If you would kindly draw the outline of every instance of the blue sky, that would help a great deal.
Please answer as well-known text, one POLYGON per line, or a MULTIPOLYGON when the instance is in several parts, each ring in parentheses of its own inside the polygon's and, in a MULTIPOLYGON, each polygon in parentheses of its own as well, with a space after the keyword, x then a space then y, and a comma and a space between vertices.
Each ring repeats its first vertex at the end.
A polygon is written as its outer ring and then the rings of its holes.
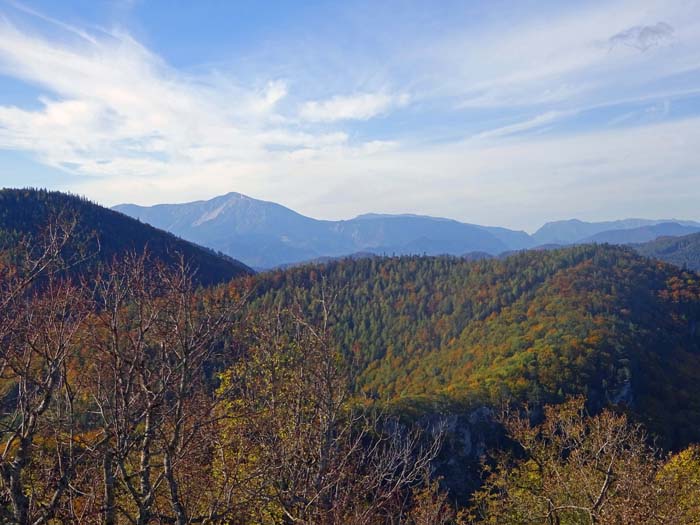
POLYGON ((313 217, 339 219, 366 212, 419 213, 532 230, 545 221, 573 217, 595 220, 629 217, 700 219, 700 0, 568 2, 524 1, 395 2, 119 1, 19 2, 0 0, 0 186, 44 186, 87 195, 102 204, 184 202, 236 191, 279 202, 313 217))

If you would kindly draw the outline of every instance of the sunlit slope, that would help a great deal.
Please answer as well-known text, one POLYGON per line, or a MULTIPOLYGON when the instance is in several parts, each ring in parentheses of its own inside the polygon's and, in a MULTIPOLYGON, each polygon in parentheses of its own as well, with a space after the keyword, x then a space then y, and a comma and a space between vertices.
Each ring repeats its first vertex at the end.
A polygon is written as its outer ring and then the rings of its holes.
POLYGON ((537 403, 559 401, 573 394, 586 394, 592 407, 614 404, 627 406, 655 430, 676 443, 700 438, 700 303, 700 279, 698 275, 667 264, 650 261, 625 248, 606 246, 582 246, 558 250, 525 252, 505 259, 470 262, 454 258, 398 258, 347 260, 260 275, 257 308, 296 303, 317 311, 321 289, 337 294, 333 303, 335 335, 339 344, 355 363, 358 394, 373 398, 403 399, 404 403, 438 400, 469 404, 521 400, 537 403))

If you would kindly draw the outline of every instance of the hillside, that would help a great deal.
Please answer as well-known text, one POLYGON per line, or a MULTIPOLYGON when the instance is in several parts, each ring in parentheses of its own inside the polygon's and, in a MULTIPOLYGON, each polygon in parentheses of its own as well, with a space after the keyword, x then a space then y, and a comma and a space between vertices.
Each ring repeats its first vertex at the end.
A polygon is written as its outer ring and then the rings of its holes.
POLYGON ((650 242, 634 246, 635 250, 642 255, 665 261, 680 267, 700 271, 700 232, 682 237, 669 237, 659 238, 650 242))
POLYGON ((268 268, 326 257, 336 257, 361 252, 370 252, 376 254, 457 254, 480 251, 496 254, 507 250, 527 248, 533 244, 526 232, 467 224, 452 220, 413 215, 366 214, 349 220, 333 221, 318 220, 304 216, 279 204, 258 200, 236 193, 230 193, 210 200, 181 204, 167 204, 145 207, 127 204, 116 206, 114 209, 189 240, 235 257, 254 267, 268 268))
POLYGON ((87 263, 93 265, 101 261, 108 261, 131 250, 142 251, 147 247, 153 256, 170 263, 181 255, 192 267, 197 269, 197 279, 203 284, 224 282, 238 276, 251 273, 250 269, 240 262, 178 238, 171 234, 114 211, 105 208, 78 197, 57 192, 29 189, 2 189, 0 193, 0 249, 11 248, 18 238, 29 236, 37 236, 49 222, 59 216, 69 220, 76 219, 76 230, 72 241, 74 249, 80 245, 87 253, 95 255, 87 263))
POLYGON ((609 246, 582 246, 558 250, 525 252, 502 260, 467 261, 455 258, 429 258, 407 257, 336 261, 323 266, 309 266, 259 275, 258 307, 266 308, 300 299, 313 309, 312 298, 320 295, 321 283, 340 291, 335 304, 336 340, 356 364, 356 390, 366 397, 401 400, 405 406, 438 400, 467 405, 496 404, 506 399, 536 402, 557 402, 572 394, 586 394, 593 409, 621 402, 669 443, 683 444, 700 438, 700 386, 696 379, 700 371, 700 277, 665 264, 648 261, 628 249, 609 246))

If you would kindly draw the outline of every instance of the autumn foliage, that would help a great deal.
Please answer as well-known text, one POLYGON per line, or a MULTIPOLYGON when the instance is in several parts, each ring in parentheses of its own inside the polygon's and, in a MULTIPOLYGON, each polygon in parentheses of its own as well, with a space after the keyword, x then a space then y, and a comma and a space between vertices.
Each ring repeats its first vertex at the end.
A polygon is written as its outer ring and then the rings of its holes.
POLYGON ((170 254, 166 261, 146 251, 128 251, 78 272, 90 253, 71 245, 76 222, 52 223, 41 235, 19 239, 0 256, 0 522, 20 524, 179 524, 203 523, 277 525, 463 525, 467 523, 631 524, 636 523, 699 524, 700 456, 697 447, 700 417, 700 281, 697 274, 646 260, 623 248, 579 247, 552 252, 522 253, 501 261, 468 262, 452 258, 395 258, 347 261, 275 272, 203 289, 186 257, 170 254), (440 456, 446 436, 442 418, 452 411, 491 413, 496 406, 507 407, 502 418, 490 422, 508 436, 500 449, 480 451, 482 487, 474 493, 455 494, 439 475, 440 462, 460 460, 440 456))

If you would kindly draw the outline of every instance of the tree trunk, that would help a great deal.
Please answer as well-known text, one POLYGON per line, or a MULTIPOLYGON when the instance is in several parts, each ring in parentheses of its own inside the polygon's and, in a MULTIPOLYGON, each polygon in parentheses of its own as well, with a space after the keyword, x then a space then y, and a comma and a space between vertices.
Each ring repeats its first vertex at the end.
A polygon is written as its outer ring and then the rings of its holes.
POLYGON ((172 464, 170 452, 166 452, 164 459, 164 467, 166 480, 167 480, 170 492, 171 505, 175 514, 177 525, 187 525, 187 516, 179 497, 179 487, 172 468, 172 464))
POLYGON ((104 525, 116 525, 115 510, 115 500, 114 487, 115 483, 113 469, 113 455, 111 450, 107 449, 104 454, 103 461, 104 495, 104 525))
POLYGON ((13 471, 10 476, 10 492, 13 514, 18 525, 28 525, 29 521, 28 512, 28 500, 23 491, 20 479, 20 471, 17 471, 13 465, 12 469, 13 471))
POLYGON ((29 501, 25 494, 22 482, 22 473, 25 466, 29 448, 31 445, 31 439, 23 436, 20 440, 17 452, 14 460, 9 466, 6 476, 10 491, 10 496, 13 514, 18 525, 25 525, 29 524, 29 501))

